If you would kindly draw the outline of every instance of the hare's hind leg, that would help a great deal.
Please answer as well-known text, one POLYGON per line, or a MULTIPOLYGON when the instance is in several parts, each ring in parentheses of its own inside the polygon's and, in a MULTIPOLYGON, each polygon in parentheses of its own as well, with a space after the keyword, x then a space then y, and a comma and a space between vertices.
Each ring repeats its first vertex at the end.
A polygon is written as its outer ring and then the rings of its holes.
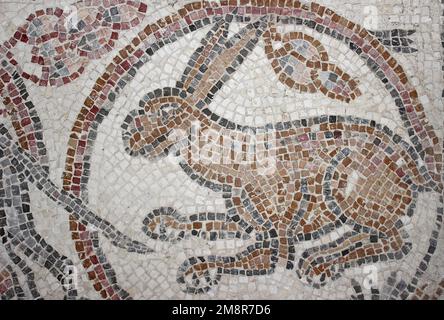
POLYGON ((401 231, 396 227, 383 234, 358 225, 355 229, 361 228, 361 230, 348 232, 338 239, 327 244, 314 247, 305 251, 299 261, 297 268, 297 275, 309 284, 315 287, 320 287, 326 284, 328 280, 334 280, 338 278, 345 269, 361 265, 390 260, 400 260, 411 251, 411 243, 406 243, 404 237, 401 231))
MULTIPOLYGON (((381 212, 381 207, 366 206, 365 202, 356 201, 361 205, 354 206, 340 215, 347 218, 344 223, 353 230, 346 233, 338 239, 329 243, 311 248, 305 251, 299 261, 297 268, 298 276, 314 287, 318 288, 326 284, 329 280, 333 280, 339 277, 345 269, 361 265, 390 260, 400 260, 411 251, 411 243, 406 241, 408 235, 403 228, 401 217, 406 214, 411 216, 416 204, 417 193, 411 185, 412 192, 408 193, 409 206, 405 208, 401 205, 396 212, 381 212)), ((397 199, 396 193, 393 199, 397 199)))

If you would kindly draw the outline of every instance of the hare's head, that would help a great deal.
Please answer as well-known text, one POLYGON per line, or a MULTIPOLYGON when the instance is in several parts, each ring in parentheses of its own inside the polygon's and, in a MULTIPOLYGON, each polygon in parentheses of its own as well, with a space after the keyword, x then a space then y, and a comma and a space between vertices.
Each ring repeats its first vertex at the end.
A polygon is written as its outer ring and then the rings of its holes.
POLYGON ((132 156, 145 156, 151 159, 167 156, 171 147, 177 142, 177 137, 171 137, 171 132, 186 126, 187 119, 193 110, 185 100, 186 93, 176 88, 165 88, 157 90, 146 95, 140 102, 140 108, 132 111, 126 117, 122 126, 122 137, 126 151, 132 156))

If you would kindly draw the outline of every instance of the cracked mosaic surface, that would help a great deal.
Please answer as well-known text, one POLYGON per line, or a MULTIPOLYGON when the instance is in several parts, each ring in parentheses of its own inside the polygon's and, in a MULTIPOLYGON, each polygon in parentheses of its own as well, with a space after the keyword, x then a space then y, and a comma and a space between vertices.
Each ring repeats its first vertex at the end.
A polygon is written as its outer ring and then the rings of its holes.
POLYGON ((443 3, 437 0, 323 1, 319 3, 279 0, 175 1, 90 0, 72 1, 0 1, 0 96, 0 295, 2 299, 313 299, 442 299, 444 286, 443 219, 443 3))

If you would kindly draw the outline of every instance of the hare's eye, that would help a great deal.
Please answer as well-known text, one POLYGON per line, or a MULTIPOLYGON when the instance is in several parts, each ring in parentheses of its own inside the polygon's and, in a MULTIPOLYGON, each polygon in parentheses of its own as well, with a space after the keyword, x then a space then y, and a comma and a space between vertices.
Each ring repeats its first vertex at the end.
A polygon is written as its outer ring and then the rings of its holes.
POLYGON ((163 123, 165 123, 169 121, 176 111, 178 107, 176 104, 165 104, 161 106, 159 110, 159 116, 160 116, 163 123))

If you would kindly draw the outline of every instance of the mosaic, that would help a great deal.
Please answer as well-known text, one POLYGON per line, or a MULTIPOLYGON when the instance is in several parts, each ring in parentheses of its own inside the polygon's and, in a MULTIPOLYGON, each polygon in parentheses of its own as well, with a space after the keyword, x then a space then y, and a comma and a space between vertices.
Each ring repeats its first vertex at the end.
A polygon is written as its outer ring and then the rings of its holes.
POLYGON ((0 90, 2 102, 0 109, 0 299, 440 299, 444 298, 443 211, 443 35, 444 3, 437 0, 416 2, 400 0, 372 1, 359 0, 307 2, 281 0, 167 1, 98 0, 22 2, 0 0, 0 90))

